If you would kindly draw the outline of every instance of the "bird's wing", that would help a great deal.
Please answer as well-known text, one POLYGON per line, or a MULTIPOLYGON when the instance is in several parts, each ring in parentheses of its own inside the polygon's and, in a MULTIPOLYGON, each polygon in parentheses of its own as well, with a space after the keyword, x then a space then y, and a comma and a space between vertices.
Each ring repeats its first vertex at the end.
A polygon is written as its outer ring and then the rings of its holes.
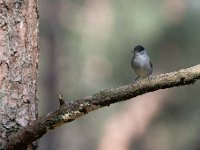
POLYGON ((151 62, 152 61, 149 61, 151 68, 151 74, 153 71, 153 66, 151 62))
POLYGON ((151 67, 153 68, 153 66, 150 60, 149 62, 151 67))

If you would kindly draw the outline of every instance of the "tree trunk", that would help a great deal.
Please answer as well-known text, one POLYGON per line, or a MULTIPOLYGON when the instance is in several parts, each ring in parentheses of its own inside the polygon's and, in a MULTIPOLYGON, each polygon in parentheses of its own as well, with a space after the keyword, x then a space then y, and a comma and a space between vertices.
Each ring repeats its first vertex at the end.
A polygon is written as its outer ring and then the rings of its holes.
POLYGON ((38 105, 37 79, 38 77, 38 57, 39 53, 38 42, 38 21, 37 0, 0 0, 0 135, 1 133, 0 142, 0 149, 3 148, 7 138, 9 135, 17 131, 20 127, 28 125, 30 121, 37 119, 38 105))

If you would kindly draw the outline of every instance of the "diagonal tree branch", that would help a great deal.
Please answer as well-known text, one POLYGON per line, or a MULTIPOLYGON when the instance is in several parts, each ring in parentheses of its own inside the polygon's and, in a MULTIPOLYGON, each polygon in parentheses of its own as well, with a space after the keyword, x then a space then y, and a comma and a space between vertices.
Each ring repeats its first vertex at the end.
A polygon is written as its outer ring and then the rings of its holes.
POLYGON ((200 64, 190 68, 184 69, 177 71, 169 73, 158 75, 153 77, 149 80, 147 79, 141 80, 138 82, 126 85, 113 89, 103 90, 91 96, 86 97, 82 99, 77 100, 70 102, 63 103, 62 95, 59 98, 60 104, 60 108, 54 112, 47 115, 39 118, 35 121, 31 122, 29 126, 21 128, 19 131, 9 137, 6 145, 6 149, 22 149, 28 144, 38 139, 44 135, 48 131, 60 126, 65 123, 70 122, 90 112, 117 102, 124 101, 146 93, 156 91, 156 90, 168 88, 180 86, 192 84, 198 79, 200 79, 200 64))

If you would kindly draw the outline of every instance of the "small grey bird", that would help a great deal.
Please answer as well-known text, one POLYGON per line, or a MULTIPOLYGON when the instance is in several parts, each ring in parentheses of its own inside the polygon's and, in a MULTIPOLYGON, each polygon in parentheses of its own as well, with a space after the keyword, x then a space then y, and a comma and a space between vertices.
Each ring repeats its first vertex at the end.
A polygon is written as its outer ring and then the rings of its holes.
POLYGON ((135 81, 139 79, 140 77, 145 78, 149 78, 152 73, 153 69, 153 67, 150 61, 150 59, 145 48, 143 46, 139 45, 135 47, 131 52, 133 52, 133 57, 131 61, 131 65, 135 72, 138 76, 135 80, 135 81))

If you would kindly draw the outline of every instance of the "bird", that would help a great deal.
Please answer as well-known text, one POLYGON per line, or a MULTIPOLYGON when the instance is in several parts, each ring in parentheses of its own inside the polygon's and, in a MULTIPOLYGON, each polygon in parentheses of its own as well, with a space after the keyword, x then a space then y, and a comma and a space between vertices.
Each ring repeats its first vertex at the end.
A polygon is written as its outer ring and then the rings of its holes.
POLYGON ((133 50, 130 51, 133 52, 133 56, 131 61, 131 65, 133 69, 137 75, 137 76, 134 81, 136 82, 140 77, 144 78, 148 78, 149 79, 152 74, 153 70, 153 67, 149 57, 146 50, 143 46, 139 45, 135 46, 133 50))

